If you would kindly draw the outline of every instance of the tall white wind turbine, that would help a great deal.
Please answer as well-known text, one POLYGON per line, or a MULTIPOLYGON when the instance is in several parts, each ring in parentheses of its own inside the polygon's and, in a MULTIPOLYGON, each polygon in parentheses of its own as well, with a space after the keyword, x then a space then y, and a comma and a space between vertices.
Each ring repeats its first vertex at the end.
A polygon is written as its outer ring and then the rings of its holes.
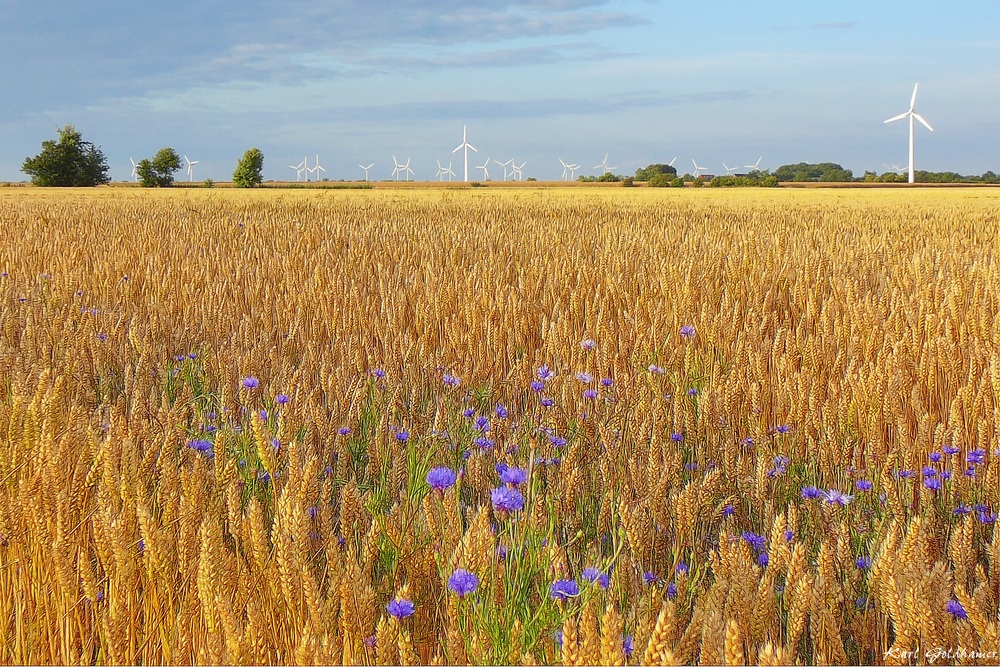
POLYGON ((915 112, 914 108, 919 84, 917 83, 914 87, 908 111, 893 117, 884 121, 884 123, 889 123, 909 117, 909 150, 908 183, 915 183, 914 170, 914 118, 922 124, 929 130, 933 132, 933 129, 921 115, 915 112))
POLYGON ((303 162, 297 165, 289 165, 289 169, 290 168, 296 171, 296 182, 300 181, 303 171, 307 168, 305 159, 303 162))
POLYGON ((475 168, 483 170, 483 180, 488 182, 489 178, 488 165, 491 159, 488 157, 483 165, 477 166, 475 168))
POLYGON ((359 164, 358 166, 364 170, 365 174, 365 181, 367 182, 369 179, 369 171, 374 165, 374 163, 372 163, 367 166, 366 166, 359 164))
POLYGON ((319 157, 317 153, 316 158, 316 163, 314 167, 309 170, 316 174, 316 180, 317 182, 321 180, 320 172, 324 172, 326 171, 322 166, 321 168, 319 157))
POLYGON ((504 175, 503 181, 506 182, 508 175, 508 167, 512 165, 514 159, 510 159, 504 163, 494 159, 495 163, 503 167, 504 175))
POLYGON ((130 161, 132 165, 132 170, 131 175, 136 183, 139 179, 137 169, 138 166, 134 159, 130 157, 130 161))
POLYGON ((515 164, 512 167, 512 173, 517 181, 521 181, 523 176, 523 169, 526 164, 526 160, 519 165, 515 164))
POLYGON ((745 165, 745 168, 749 169, 752 171, 759 171, 759 167, 760 163, 762 160, 762 156, 760 156, 756 162, 757 163, 755 163, 751 165, 745 165))
POLYGON ((398 176, 402 169, 403 170, 404 166, 400 164, 397 160, 393 154, 394 169, 392 173, 392 177, 398 182, 398 176))
POLYGON ((695 160, 693 158, 692 161, 694 165, 694 172, 693 174, 695 178, 698 178, 700 170, 701 171, 707 171, 707 168, 698 166, 695 160))
POLYGON ((618 167, 609 167, 607 163, 609 155, 607 152, 602 163, 593 167, 595 169, 602 169, 602 174, 612 172, 618 167))
POLYGON ((185 154, 184 159, 187 164, 187 174, 189 182, 193 180, 193 169, 194 165, 198 164, 197 160, 193 161, 189 160, 185 154))
POLYGON ((463 126, 463 142, 453 150, 453 154, 464 149, 464 181, 469 182, 468 173, 468 151, 471 149, 474 153, 479 151, 467 141, 467 126, 463 126))
POLYGON ((726 171, 726 176, 730 175, 735 172, 738 168, 738 167, 729 168, 724 162, 722 164, 726 171))

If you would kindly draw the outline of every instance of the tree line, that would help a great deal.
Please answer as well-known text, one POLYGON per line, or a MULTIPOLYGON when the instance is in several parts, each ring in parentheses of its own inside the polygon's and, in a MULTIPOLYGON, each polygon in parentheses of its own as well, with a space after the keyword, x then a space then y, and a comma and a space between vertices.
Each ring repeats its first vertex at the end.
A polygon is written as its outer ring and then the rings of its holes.
MULTIPOLYGON (((58 131, 59 139, 43 141, 41 151, 37 156, 25 158, 21 170, 30 176, 34 185, 51 187, 91 187, 111 182, 107 160, 100 148, 82 138, 82 134, 71 125, 67 125, 58 131)), ((181 158, 173 148, 164 147, 150 158, 142 159, 136 166, 136 174, 142 187, 171 187, 174 183, 174 175, 181 167, 181 158)), ((252 148, 247 150, 239 161, 233 175, 233 182, 236 187, 254 187, 262 184, 263 154, 258 148, 252 148)))

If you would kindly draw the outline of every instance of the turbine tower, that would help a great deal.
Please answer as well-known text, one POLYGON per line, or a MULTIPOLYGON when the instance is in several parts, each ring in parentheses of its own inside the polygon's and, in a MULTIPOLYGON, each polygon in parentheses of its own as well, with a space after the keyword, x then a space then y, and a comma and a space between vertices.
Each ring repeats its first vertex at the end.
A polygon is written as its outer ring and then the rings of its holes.
POLYGON ((488 182, 489 178, 488 165, 491 159, 488 157, 483 165, 477 166, 475 168, 483 170, 483 180, 488 182))
POLYGON ((453 150, 453 154, 464 149, 464 181, 469 182, 468 173, 468 151, 471 149, 474 153, 479 151, 467 141, 467 126, 463 126, 463 142, 453 150))
POLYGON ((521 181, 523 174, 523 169, 526 164, 526 161, 519 165, 515 164, 512 167, 512 172, 515 177, 517 181, 521 181))
POLYGON ((369 171, 374 165, 374 163, 369 164, 371 165, 366 166, 359 164, 358 166, 364 170, 365 174, 365 181, 366 183, 369 179, 369 171))
POLYGON ((915 183, 914 170, 914 118, 922 124, 929 130, 933 132, 933 129, 922 116, 915 112, 914 108, 919 84, 915 84, 912 95, 908 111, 893 117, 884 121, 884 123, 889 123, 909 117, 909 150, 908 183, 915 183))
POLYGON ((513 163, 513 159, 510 159, 504 163, 494 159, 495 163, 503 167, 504 175, 503 181, 506 182, 508 175, 508 170, 507 172, 508 167, 513 163))
POLYGON ((314 167, 310 171, 316 174, 316 180, 317 182, 321 180, 320 172, 325 172, 326 170, 320 165, 319 157, 317 153, 316 158, 316 163, 314 167))
POLYGON ((187 164, 187 173, 189 182, 193 180, 193 169, 194 165, 198 164, 198 161, 190 161, 185 154, 184 159, 187 164))

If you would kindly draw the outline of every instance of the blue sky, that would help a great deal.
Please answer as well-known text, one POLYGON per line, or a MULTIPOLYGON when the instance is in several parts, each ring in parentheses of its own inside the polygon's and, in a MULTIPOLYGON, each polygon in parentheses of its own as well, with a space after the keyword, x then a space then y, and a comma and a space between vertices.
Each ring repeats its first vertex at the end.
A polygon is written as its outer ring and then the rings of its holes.
MULTIPOLYGON (((906 110, 914 83, 921 83, 917 109, 936 131, 917 127, 916 168, 976 173, 1000 168, 1000 2, 937 2, 681 2, 573 0, 402 1, 275 2, 216 0, 162 3, 115 0, 42 3, 0 0, 0 180, 24 180, 19 166, 64 124, 71 123, 106 153, 114 180, 129 179, 131 163, 168 145, 196 161, 195 179, 229 180, 237 158, 252 145, 264 151, 266 179, 295 179, 290 166, 318 153, 329 179, 362 179, 359 163, 372 164, 371 179, 390 178, 393 158, 410 159, 417 180, 433 180, 439 159, 461 176, 461 156, 452 154, 467 123, 470 142, 480 150, 470 156, 470 179, 482 180, 478 166, 487 158, 525 162, 524 175, 554 180, 563 174, 558 159, 583 165, 579 174, 593 174, 606 153, 619 174, 676 157, 680 171, 691 171, 693 158, 714 173, 761 160, 762 169, 799 161, 835 161, 857 172, 907 162, 906 122, 884 125, 881 121, 906 110)), ((491 162, 490 177, 500 178, 501 169, 491 162)))

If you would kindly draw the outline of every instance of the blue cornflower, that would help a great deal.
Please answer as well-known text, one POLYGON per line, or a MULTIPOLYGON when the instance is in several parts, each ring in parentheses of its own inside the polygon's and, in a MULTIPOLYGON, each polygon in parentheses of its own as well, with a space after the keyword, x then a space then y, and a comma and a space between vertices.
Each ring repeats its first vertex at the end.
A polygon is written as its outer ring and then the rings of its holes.
POLYGON ((923 482, 924 486, 930 490, 935 491, 939 491, 942 487, 942 483, 940 479, 936 477, 926 477, 923 482))
POLYGON ((689 574, 689 566, 683 562, 679 562, 675 568, 675 572, 679 574, 689 574))
POLYGON ((680 328, 680 336, 685 339, 690 339, 694 337, 695 333, 695 328, 690 325, 685 325, 680 328))
POLYGON ((505 406, 501 405, 496 405, 495 412, 498 418, 502 419, 506 419, 509 415, 509 411, 505 406))
POLYGON ((548 397, 544 397, 540 399, 540 404, 544 407, 549 408, 547 407, 552 407, 555 403, 554 399, 548 397))
POLYGON ((448 583, 449 588, 461 598, 477 589, 479 581, 475 574, 463 568, 457 568, 449 578, 448 583))
POLYGON ((351 429, 347 426, 341 426, 338 430, 338 434, 342 436, 345 436, 351 434, 351 429))
POLYGON ((256 389, 259 385, 259 379, 253 376, 249 376, 242 379, 242 386, 247 389, 256 389))
POLYGON ((504 468, 500 473, 500 480, 506 484, 517 486, 524 483, 527 479, 527 473, 524 469, 517 467, 504 468))
POLYGON ((399 430, 395 435, 395 439, 400 442, 405 443, 409 438, 410 433, 404 430, 399 430))
POLYGON ((427 483, 433 488, 438 491, 443 491, 454 485, 457 479, 456 473, 451 469, 447 467, 435 467, 428 471, 426 478, 427 483))
POLYGON ((578 596, 580 592, 578 583, 572 579, 560 580, 553 583, 550 588, 550 595, 552 599, 559 600, 564 600, 569 598, 578 596))
POLYGON ((463 416, 466 418, 472 418, 475 414, 475 409, 470 407, 463 410, 463 416))
POLYGON ((678 443, 682 442, 683 440, 683 435, 680 433, 674 432, 676 433, 672 433, 670 437, 673 442, 678 443))
POLYGON ((483 436, 481 436, 474 439, 473 443, 482 450, 486 450, 492 448, 495 444, 493 440, 490 439, 483 436))
POLYGON ((596 341, 590 338, 586 338, 580 342, 581 347, 585 350, 591 350, 595 349, 597 345, 596 341))
POLYGON ((460 379, 456 376, 445 373, 441 381, 446 385, 453 388, 458 387, 461 383, 460 379))
POLYGON ((806 486, 801 488, 801 498, 808 500, 820 498, 824 493, 818 488, 814 486, 806 486))
POLYGON ((952 472, 948 470, 944 470, 940 472, 940 478, 943 480, 947 480, 951 479, 952 475, 952 472))
POLYGON ((786 529, 784 532, 784 536, 786 540, 787 543, 789 543, 794 539, 794 535, 793 531, 786 529))
POLYGON ((648 572, 644 572, 643 577, 644 583, 648 585, 653 585, 659 581, 659 577, 655 573, 647 571, 648 572))
POLYGON ((491 490, 491 500, 493 505, 496 510, 506 512, 514 512, 522 509, 525 501, 521 492, 514 488, 506 487, 500 487, 491 490))
POLYGON ((648 371, 653 374, 663 374, 666 372, 665 369, 659 366, 650 364, 648 367, 648 371))
POLYGON ((866 479, 858 479, 855 483, 856 490, 861 491, 867 491, 873 489, 873 483, 866 479))
POLYGON ((742 531, 742 538, 757 551, 763 551, 766 547, 766 538, 749 531, 742 531))
POLYGON ((854 499, 854 495, 849 495, 837 489, 830 489, 824 493, 824 498, 828 504, 838 504, 842 506, 846 506, 854 499))
POLYGON ((290 401, 290 397, 285 394, 278 394, 275 400, 277 404, 281 405, 285 405, 290 401))
POLYGON ((542 366, 537 370, 537 374, 538 378, 544 382, 552 379, 555 377, 555 373, 547 364, 542 366))
POLYGON ((484 415, 480 415, 480 416, 476 418, 474 426, 476 430, 486 434, 490 429, 489 421, 484 415))
POLYGON ((723 517, 727 518, 731 516, 735 513, 735 507, 730 503, 724 506, 722 512, 723 517))
POLYGON ((213 446, 211 441, 204 439, 196 439, 188 442, 186 446, 209 457, 212 457, 212 448, 213 446))
POLYGON ((946 445, 941 449, 945 455, 951 456, 959 452, 959 447, 952 445, 946 445))
POLYGON ((600 379, 600 383, 601 387, 606 388, 610 388, 613 384, 613 379, 609 377, 605 377, 600 379))
POLYGON ((967 612, 959 601, 952 599, 946 603, 946 611, 953 616, 955 620, 963 619, 963 620, 968 618, 967 612))
POLYGON ((936 463, 942 461, 942 453, 936 451, 932 452, 928 455, 928 459, 932 462, 936 463))
POLYGON ((594 567, 587 567, 582 571, 581 576, 590 583, 597 583, 601 588, 606 589, 609 587, 609 578, 608 574, 601 571, 594 567))
POLYGON ((550 443, 555 447, 564 447, 567 443, 566 438, 550 435, 549 438, 550 443))
POLYGON ((530 387, 533 392, 537 393, 541 392, 544 388, 544 383, 540 380, 534 380, 530 383, 530 387))
POLYGON ((379 379, 383 379, 387 376, 386 375, 385 371, 380 368, 379 368, 372 370, 372 374, 377 378, 379 379))
POLYGON ((757 563, 762 567, 768 566, 769 562, 769 558, 767 552, 762 552, 757 555, 757 563))
POLYGON ((591 374, 584 372, 578 372, 575 376, 577 380, 585 384, 589 383, 593 381, 593 377, 591 374))
POLYGON ((961 516, 971 513, 972 508, 964 504, 960 504, 953 510, 953 514, 961 516))
POLYGON ((675 599, 678 591, 677 586, 675 582, 672 581, 667 584, 666 590, 667 596, 671 599, 675 599))
POLYGON ((415 606, 413 602, 409 600, 396 598, 389 602, 386 608, 389 614, 399 619, 402 619, 411 616, 415 611, 415 606))
POLYGON ((901 479, 910 479, 915 477, 915 472, 910 470, 904 470, 906 469, 898 471, 897 476, 901 479))
POLYGON ((697 388, 691 388, 687 390, 687 395, 691 397, 693 397, 697 396, 699 392, 697 388))
POLYGON ((623 639, 622 648, 624 654, 627 658, 631 658, 633 654, 634 650, 634 639, 632 635, 625 635, 623 639))
POLYGON ((584 390, 583 395, 584 399, 593 400, 598 397, 598 390, 591 388, 584 390))
POLYGON ((984 449, 977 449, 968 452, 966 458, 967 463, 978 465, 983 464, 985 460, 986 453, 984 449))
POLYGON ((258 414, 259 418, 264 422, 268 421, 268 414, 266 410, 265 409, 261 409, 258 414))
POLYGON ((868 556, 861 555, 855 560, 855 564, 858 569, 862 570, 866 570, 870 568, 872 564, 872 559, 868 556))
POLYGON ((921 472, 924 477, 936 477, 938 473, 937 469, 931 466, 924 466, 921 472))
POLYGON ((741 441, 741 445, 742 444, 747 447, 752 447, 755 445, 755 441, 752 437, 748 436, 741 441))
POLYGON ((789 425, 783 424, 775 427, 776 432, 781 434, 785 434, 789 433, 791 429, 789 425))

